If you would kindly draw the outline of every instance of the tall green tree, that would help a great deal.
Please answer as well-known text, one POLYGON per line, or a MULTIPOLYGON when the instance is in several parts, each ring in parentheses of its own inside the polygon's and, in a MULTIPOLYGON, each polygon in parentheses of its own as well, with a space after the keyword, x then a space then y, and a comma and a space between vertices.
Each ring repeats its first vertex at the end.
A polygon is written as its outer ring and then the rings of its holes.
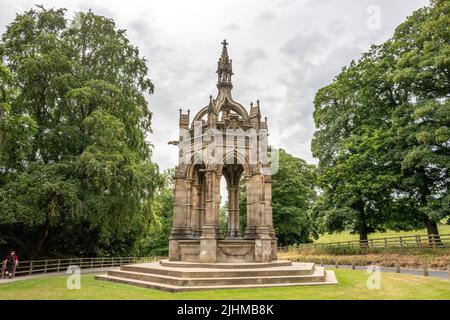
POLYGON ((401 196, 417 213, 417 218, 424 223, 429 234, 438 235, 437 222, 450 215, 450 100, 450 5, 449 1, 433 0, 431 5, 417 11, 397 28, 391 41, 387 44, 398 59, 392 66, 390 78, 404 94, 404 101, 396 110, 393 116, 394 127, 397 131, 399 155, 402 159, 401 163, 402 171, 401 196))
POLYGON ((282 245, 286 245, 304 242, 310 242, 312 237, 315 233, 314 225, 310 213, 310 209, 316 198, 315 183, 315 166, 307 164, 304 160, 295 157, 280 149, 279 152, 279 168, 277 173, 273 177, 272 190, 273 222, 278 242, 282 245))
MULTIPOLYGON (((148 70, 145 59, 140 56, 138 49, 129 42, 124 30, 118 30, 112 20, 90 12, 78 13, 72 21, 66 18, 64 9, 46 9, 40 6, 17 16, 7 27, 0 41, 0 59, 10 71, 10 86, 14 93, 10 99, 9 113, 16 119, 31 122, 25 126, 30 135, 18 149, 14 139, 2 139, 1 149, 7 152, 1 157, 0 212, 0 233, 9 235, 16 240, 8 242, 8 246, 14 246, 25 256, 33 257, 56 254, 117 254, 134 253, 150 221, 153 192, 160 182, 156 166, 151 160, 151 148, 146 138, 151 129, 151 114, 144 95, 153 91, 153 85, 147 76, 148 70)), ((16 134, 6 130, 11 137, 16 134)))
POLYGON ((358 60, 342 70, 333 83, 319 90, 316 96, 314 117, 317 129, 312 144, 312 152, 319 160, 319 180, 323 193, 314 210, 327 231, 338 231, 349 227, 364 240, 370 232, 387 228, 400 229, 416 229, 425 223, 429 234, 438 234, 436 222, 448 215, 449 155, 448 115, 449 79, 449 1, 434 0, 429 6, 417 11, 396 29, 394 36, 382 45, 374 46, 358 60))
POLYGON ((394 87, 393 83, 385 80, 392 58, 383 46, 373 46, 359 61, 353 62, 338 75, 333 83, 319 90, 316 95, 314 117, 317 129, 313 137, 312 146, 313 155, 319 159, 318 172, 319 176, 318 183, 323 192, 314 208, 314 215, 319 223, 321 231, 338 232, 348 228, 359 235, 361 240, 367 240, 369 234, 376 231, 384 231, 388 225, 398 228, 413 228, 412 224, 404 223, 396 225, 394 221, 393 202, 391 191, 399 180, 399 166, 394 149, 394 133, 391 129, 391 114, 395 107, 392 94, 394 87))
POLYGON ((155 191, 154 200, 152 203, 152 219, 146 236, 142 244, 141 253, 147 255, 151 255, 168 256, 168 246, 170 234, 172 226, 173 216, 174 190, 173 175, 174 177, 174 170, 167 170, 161 174, 161 183, 155 191))

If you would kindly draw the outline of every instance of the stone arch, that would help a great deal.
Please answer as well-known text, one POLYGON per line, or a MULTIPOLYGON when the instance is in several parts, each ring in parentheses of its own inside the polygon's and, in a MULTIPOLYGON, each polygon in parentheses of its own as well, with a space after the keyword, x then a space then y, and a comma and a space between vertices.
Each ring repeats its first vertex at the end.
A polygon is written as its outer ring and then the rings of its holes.
MULTIPOLYGON (((226 104, 234 111, 241 116, 246 123, 249 123, 249 116, 245 108, 240 104, 231 99, 226 95, 219 95, 219 96, 215 101, 214 108, 217 113, 217 114, 221 111, 222 107, 226 104)), ((205 106, 196 114, 192 121, 192 125, 197 121, 201 121, 203 117, 207 115, 208 111, 208 106, 205 106)))
MULTIPOLYGON (((226 181, 228 193, 228 228, 226 238, 235 240, 237 239, 241 239, 240 228, 240 214, 239 210, 240 190, 240 181, 242 177, 249 174, 249 170, 247 158, 240 152, 233 150, 223 155, 223 160, 217 170, 218 172, 222 173, 226 181), (234 161, 229 161, 231 159, 234 161)), ((246 188, 247 192, 250 189, 246 188)))
POLYGON ((250 168, 248 158, 245 154, 236 150, 233 150, 223 155, 223 159, 221 163, 218 167, 218 172, 223 172, 223 169, 227 164, 231 158, 238 160, 236 163, 242 165, 243 169, 243 174, 245 175, 249 175, 250 173, 250 168))

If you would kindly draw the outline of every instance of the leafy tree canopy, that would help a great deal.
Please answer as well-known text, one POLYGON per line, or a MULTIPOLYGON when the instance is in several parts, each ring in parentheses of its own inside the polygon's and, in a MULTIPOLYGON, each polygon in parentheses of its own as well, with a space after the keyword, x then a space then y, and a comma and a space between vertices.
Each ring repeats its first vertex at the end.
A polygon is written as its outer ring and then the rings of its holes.
POLYGON ((147 75, 148 69, 145 59, 140 56, 138 49, 129 42, 124 30, 118 30, 112 20, 90 12, 80 12, 71 20, 65 16, 65 9, 49 9, 39 6, 16 17, 7 27, 0 41, 0 105, 1 111, 0 136, 0 234, 6 239, 17 239, 18 232, 22 241, 10 240, 8 244, 26 256, 61 254, 117 254, 132 253, 150 222, 153 193, 161 182, 156 165, 151 160, 151 147, 146 139, 151 130, 151 113, 144 95, 153 92, 153 85, 147 75))

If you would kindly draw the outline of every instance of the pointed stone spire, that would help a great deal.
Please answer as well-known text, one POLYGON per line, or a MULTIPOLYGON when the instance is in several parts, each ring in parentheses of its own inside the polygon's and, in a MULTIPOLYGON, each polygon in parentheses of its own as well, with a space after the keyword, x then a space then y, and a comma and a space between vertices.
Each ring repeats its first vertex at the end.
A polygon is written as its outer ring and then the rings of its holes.
POLYGON ((209 97, 208 112, 209 113, 211 112, 216 113, 215 108, 214 110, 213 97, 211 94, 209 97))
POLYGON ((217 119, 217 115, 216 111, 214 107, 214 103, 212 95, 210 95, 210 99, 209 102, 207 116, 208 114, 208 124, 210 128, 215 128, 216 123, 217 119))
POLYGON ((260 103, 259 98, 256 103, 256 106, 253 105, 253 102, 251 102, 250 107, 250 113, 249 117, 252 118, 258 118, 258 122, 261 117, 260 107, 260 103))
POLYGON ((222 86, 227 86, 232 87, 231 80, 231 76, 233 75, 232 68, 232 62, 231 58, 230 60, 228 55, 227 48, 228 43, 224 39, 222 43, 223 46, 221 55, 218 61, 218 65, 216 73, 218 74, 218 82, 217 86, 220 88, 222 86))

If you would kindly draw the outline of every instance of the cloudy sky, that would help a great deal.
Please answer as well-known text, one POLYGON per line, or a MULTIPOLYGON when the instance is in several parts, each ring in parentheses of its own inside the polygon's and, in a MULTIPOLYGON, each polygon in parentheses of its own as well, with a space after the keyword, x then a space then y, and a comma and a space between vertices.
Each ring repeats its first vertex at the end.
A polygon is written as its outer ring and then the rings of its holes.
POLYGON ((166 142, 177 138, 178 112, 180 107, 191 110, 191 115, 207 104, 209 94, 216 94, 216 65, 221 49, 220 42, 225 38, 229 43, 229 53, 233 61, 233 97, 248 108, 251 101, 261 100, 262 113, 268 117, 270 143, 310 162, 317 162, 311 155, 310 144, 314 128, 312 116, 314 95, 319 88, 330 83, 344 65, 355 59, 373 43, 380 43, 389 38, 397 25, 415 10, 427 4, 429 0, 254 0, 151 1, 75 0, 56 1, 16 0, 0 0, 0 32, 4 31, 6 26, 16 15, 40 3, 47 7, 64 7, 68 9, 67 17, 72 18, 76 12, 91 9, 98 14, 113 18, 120 29, 126 29, 129 38, 149 61, 150 77, 155 85, 155 93, 147 98, 154 115, 151 142, 154 146, 154 158, 164 170, 176 164, 177 149, 166 142))

